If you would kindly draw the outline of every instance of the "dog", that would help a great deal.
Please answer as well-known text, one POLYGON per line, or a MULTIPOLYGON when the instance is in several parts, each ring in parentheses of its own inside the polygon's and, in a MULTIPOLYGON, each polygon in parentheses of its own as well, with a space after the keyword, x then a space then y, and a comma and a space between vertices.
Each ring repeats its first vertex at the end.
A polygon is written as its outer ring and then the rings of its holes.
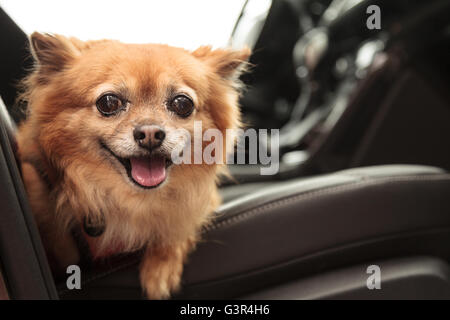
MULTIPOLYGON (((93 261, 109 258, 113 255, 143 250, 143 256, 140 268, 140 280, 144 292, 149 299, 166 299, 179 288, 184 261, 198 241, 201 228, 210 222, 213 213, 220 203, 217 185, 217 178, 227 170, 221 163, 174 164, 171 155, 175 149, 180 150, 192 142, 179 135, 179 129, 192 133, 195 121, 201 121, 203 130, 216 129, 223 133, 228 129, 238 129, 242 123, 238 104, 239 92, 239 76, 245 67, 251 50, 213 49, 206 45, 193 51, 161 44, 126 44, 112 40, 85 41, 54 34, 34 33, 30 36, 30 49, 35 61, 35 67, 23 82, 22 99, 27 102, 26 119, 18 130, 18 151, 25 188, 53 270, 62 269, 71 264, 76 264, 84 256, 79 247, 80 238, 87 243, 93 261)), ((235 143, 234 138, 224 138, 224 149, 235 143)))

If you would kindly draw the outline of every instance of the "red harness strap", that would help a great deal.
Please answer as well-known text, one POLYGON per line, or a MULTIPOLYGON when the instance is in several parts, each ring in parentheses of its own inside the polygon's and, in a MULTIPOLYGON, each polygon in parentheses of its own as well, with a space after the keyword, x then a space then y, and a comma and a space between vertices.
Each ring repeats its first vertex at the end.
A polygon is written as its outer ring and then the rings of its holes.
POLYGON ((102 250, 101 251, 98 245, 99 242, 101 237, 93 237, 89 236, 83 229, 82 233, 83 237, 84 237, 87 244, 90 252, 90 256, 91 256, 93 260, 104 259, 118 254, 123 253, 124 246, 123 245, 115 244, 109 246, 102 250))
POLYGON ((101 235, 95 237, 88 235, 82 226, 78 226, 73 229, 73 235, 77 243, 80 254, 81 259, 81 263, 91 264, 97 261, 102 260, 124 253, 124 246, 119 244, 114 244, 101 250, 100 251, 99 244, 101 239, 101 235))

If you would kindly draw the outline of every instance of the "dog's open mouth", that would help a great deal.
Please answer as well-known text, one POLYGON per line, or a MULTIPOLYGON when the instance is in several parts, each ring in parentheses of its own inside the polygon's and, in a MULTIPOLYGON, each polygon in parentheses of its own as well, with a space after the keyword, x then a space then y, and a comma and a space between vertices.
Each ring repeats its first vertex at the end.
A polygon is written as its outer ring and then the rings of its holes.
POLYGON ((161 154, 152 154, 148 156, 144 156, 125 158, 119 157, 113 152, 103 143, 101 143, 103 148, 104 148, 122 164, 126 170, 128 176, 134 184, 142 188, 148 189, 157 187, 165 181, 167 177, 167 169, 172 163, 168 158, 161 154))
POLYGON ((131 168, 130 170, 132 179, 141 186, 146 187, 153 187, 157 186, 163 182, 166 178, 166 158, 160 155, 156 155, 148 157, 130 158, 129 160, 131 168))

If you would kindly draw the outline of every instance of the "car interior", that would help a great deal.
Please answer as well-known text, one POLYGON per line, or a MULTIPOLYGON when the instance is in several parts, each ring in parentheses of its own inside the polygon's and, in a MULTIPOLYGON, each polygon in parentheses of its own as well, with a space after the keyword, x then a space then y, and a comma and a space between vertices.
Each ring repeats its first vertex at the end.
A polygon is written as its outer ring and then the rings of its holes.
MULTIPOLYGON (((202 231, 202 240, 190 255, 184 271, 181 290, 171 299, 450 299, 450 105, 450 0, 353 1, 349 0, 272 0, 265 13, 250 19, 250 7, 253 0, 247 0, 234 29, 231 45, 247 44, 252 48, 251 71, 241 77, 246 87, 240 101, 245 123, 252 128, 280 129, 280 153, 279 172, 275 175, 259 175, 261 164, 230 165, 232 178, 221 181, 223 203, 215 214, 214 221, 202 231), (371 5, 380 6, 382 14, 382 29, 370 29, 366 26, 367 8, 371 5), (368 266, 380 266, 383 290, 369 290, 367 286, 368 266)), ((53 278, 28 202, 16 157, 15 130, 25 116, 24 105, 17 104, 18 82, 32 67, 27 36, 0 7, 0 92, 1 98, 0 165, 0 286, 3 280, 9 299, 140 299, 144 298, 139 281, 139 265, 142 252, 121 255, 84 268, 81 290, 68 290, 64 279, 53 278)))

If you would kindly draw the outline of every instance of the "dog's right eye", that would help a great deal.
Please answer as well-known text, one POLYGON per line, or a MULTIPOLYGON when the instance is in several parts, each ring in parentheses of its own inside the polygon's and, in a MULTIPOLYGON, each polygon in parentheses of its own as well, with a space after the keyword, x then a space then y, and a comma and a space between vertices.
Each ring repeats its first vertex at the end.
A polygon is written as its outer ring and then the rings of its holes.
POLYGON ((117 96, 113 94, 105 94, 99 98, 96 103, 97 108, 102 115, 106 116, 110 116, 115 114, 124 108, 124 104, 122 100, 117 96))

